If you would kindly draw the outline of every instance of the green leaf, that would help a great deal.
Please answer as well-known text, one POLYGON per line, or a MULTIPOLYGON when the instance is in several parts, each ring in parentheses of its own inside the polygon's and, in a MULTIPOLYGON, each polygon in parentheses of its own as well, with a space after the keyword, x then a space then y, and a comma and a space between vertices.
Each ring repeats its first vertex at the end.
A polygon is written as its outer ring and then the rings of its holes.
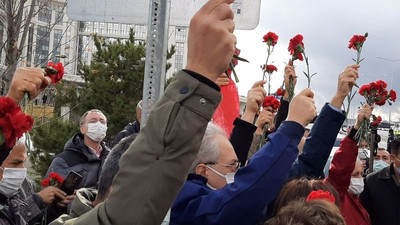
POLYGON ((303 71, 304 75, 308 78, 309 77, 308 74, 303 71))
POLYGON ((2 132, 1 133, 1 128, 0 131, 0 144, 1 146, 4 142, 5 144, 5 140, 6 141, 4 136, 2 132))
POLYGON ((360 63, 365 59, 363 58, 358 62, 360 63))
POLYGON ((233 55, 233 58, 239 60, 239 61, 243 61, 248 63, 250 62, 246 59, 240 57, 236 55, 233 55))

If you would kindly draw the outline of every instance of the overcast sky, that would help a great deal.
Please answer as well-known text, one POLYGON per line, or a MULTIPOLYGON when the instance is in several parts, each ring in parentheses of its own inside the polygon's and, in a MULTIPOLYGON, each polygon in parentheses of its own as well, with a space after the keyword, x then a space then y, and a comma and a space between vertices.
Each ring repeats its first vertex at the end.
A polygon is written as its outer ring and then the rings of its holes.
MULTIPOLYGON (((320 0, 262 0, 261 7, 260 23, 256 29, 249 31, 234 31, 238 41, 237 45, 242 51, 240 56, 249 60, 250 64, 241 62, 236 68, 240 81, 238 85, 240 95, 247 95, 247 91, 255 81, 262 79, 260 65, 265 63, 267 55, 267 47, 262 41, 263 35, 270 31, 274 32, 280 37, 268 64, 272 62, 278 68, 278 72, 272 73, 271 92, 273 92, 282 84, 284 67, 289 58, 288 45, 290 39, 297 34, 303 34, 306 54, 309 58, 311 73, 318 72, 311 82, 311 87, 315 94, 315 98, 318 111, 324 103, 330 101, 336 90, 338 74, 348 65, 353 63, 352 58, 356 58, 356 51, 347 48, 350 38, 355 34, 369 33, 361 55, 365 60, 361 62, 360 77, 357 82, 359 86, 379 79, 386 80, 390 89, 391 77, 393 75, 392 87, 396 92, 400 92, 400 5, 400 1, 392 0, 373 1, 369 0, 338 0, 334 1, 320 0), (377 58, 377 56, 384 58, 398 61, 390 61, 377 58)), ((295 64, 298 77, 297 93, 307 86, 307 80, 303 73, 306 69, 305 62, 296 60, 295 64)), ((374 111, 376 115, 380 115, 388 121, 389 107, 386 103, 384 107, 377 107, 374 111)), ((396 102, 392 107, 392 121, 398 121, 400 117, 400 104, 396 102)), ((363 98, 357 94, 353 102, 350 114, 352 117, 363 98)))

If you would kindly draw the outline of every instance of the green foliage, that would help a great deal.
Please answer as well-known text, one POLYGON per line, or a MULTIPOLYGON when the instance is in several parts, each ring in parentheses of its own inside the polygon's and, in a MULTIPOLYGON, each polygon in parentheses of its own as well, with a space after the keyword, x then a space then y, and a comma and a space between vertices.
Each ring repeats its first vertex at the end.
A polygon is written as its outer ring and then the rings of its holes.
MULTIPOLYGON (((90 65, 81 65, 79 71, 85 83, 79 86, 72 84, 64 84, 57 87, 58 95, 55 100, 57 108, 66 104, 71 108, 72 116, 76 118, 91 109, 99 109, 106 115, 108 122, 108 126, 107 135, 105 141, 109 142, 129 123, 136 119, 136 104, 142 99, 146 50, 144 41, 136 40, 131 29, 129 38, 124 40, 118 39, 114 42, 110 42, 104 37, 94 35, 94 43, 96 47, 96 51, 93 55, 90 65)), ((175 46, 171 46, 167 53, 167 59, 171 58, 175 52, 175 46)), ((172 65, 168 64, 166 70, 172 65)))
POLYGON ((51 163, 54 158, 58 153, 62 152, 65 144, 75 133, 79 132, 79 127, 78 123, 63 122, 62 119, 59 118, 47 124, 33 129, 31 133, 32 137, 32 141, 34 144, 35 150, 29 154, 29 158, 32 165, 33 170, 33 174, 37 177, 36 182, 40 182, 46 173, 51 163))

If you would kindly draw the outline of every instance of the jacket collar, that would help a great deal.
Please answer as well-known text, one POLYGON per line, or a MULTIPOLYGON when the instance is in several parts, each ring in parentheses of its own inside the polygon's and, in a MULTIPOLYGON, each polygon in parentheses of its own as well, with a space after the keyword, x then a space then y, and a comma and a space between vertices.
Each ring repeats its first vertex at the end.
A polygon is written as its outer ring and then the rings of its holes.
POLYGON ((196 174, 192 173, 191 172, 188 176, 187 180, 190 181, 195 181, 200 182, 206 184, 208 179, 203 176, 196 174))

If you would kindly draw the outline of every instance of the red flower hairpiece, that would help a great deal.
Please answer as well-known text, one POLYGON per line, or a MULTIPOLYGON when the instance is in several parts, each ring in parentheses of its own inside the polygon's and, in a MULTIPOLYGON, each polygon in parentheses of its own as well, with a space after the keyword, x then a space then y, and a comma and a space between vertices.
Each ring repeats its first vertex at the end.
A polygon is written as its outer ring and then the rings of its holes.
POLYGON ((319 190, 317 191, 312 191, 307 197, 306 201, 309 202, 316 199, 324 199, 330 201, 330 202, 335 203, 335 197, 328 191, 319 190))

